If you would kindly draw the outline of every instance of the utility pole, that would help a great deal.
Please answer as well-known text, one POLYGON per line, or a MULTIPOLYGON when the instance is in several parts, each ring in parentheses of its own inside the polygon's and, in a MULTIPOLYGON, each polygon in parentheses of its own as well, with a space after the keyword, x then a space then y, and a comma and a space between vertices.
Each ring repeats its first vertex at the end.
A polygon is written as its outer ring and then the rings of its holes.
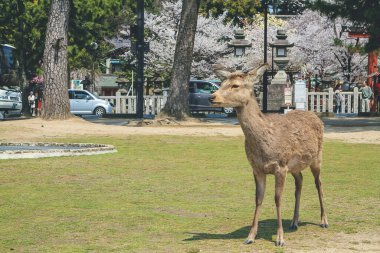
MULTIPOLYGON (((264 64, 268 63, 267 62, 267 45, 268 47, 267 38, 267 21, 268 17, 267 8, 267 4, 266 0, 263 0, 262 3, 263 3, 264 13, 264 64)), ((265 114, 267 112, 268 94, 268 79, 267 75, 268 75, 267 71, 265 71, 263 77, 263 93, 262 110, 265 114)))
POLYGON ((136 47, 137 55, 137 87, 137 118, 143 118, 143 114, 144 100, 143 96, 144 88, 144 53, 145 49, 144 38, 144 0, 138 0, 137 3, 137 40, 136 47))

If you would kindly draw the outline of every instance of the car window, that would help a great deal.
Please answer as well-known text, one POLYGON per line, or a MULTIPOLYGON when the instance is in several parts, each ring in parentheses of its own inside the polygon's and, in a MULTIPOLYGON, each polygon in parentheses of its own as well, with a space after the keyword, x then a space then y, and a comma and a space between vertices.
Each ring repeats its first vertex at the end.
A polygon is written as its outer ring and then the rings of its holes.
POLYGON ((74 92, 73 91, 69 91, 69 99, 74 99, 74 92))
POLYGON ((189 92, 191 93, 195 93, 196 89, 195 87, 195 83, 190 82, 189 85, 189 92))
MULTIPOLYGON (((83 91, 75 91, 74 94, 74 99, 87 99, 87 96, 89 96, 88 93, 87 93, 83 91)), ((90 98, 91 100, 91 97, 90 98)))
POLYGON ((211 94, 213 92, 212 88, 212 84, 208 83, 204 83, 200 82, 201 83, 197 83, 197 91, 198 93, 211 94))
POLYGON ((211 93, 213 93, 219 89, 219 86, 215 85, 212 85, 211 88, 211 93))

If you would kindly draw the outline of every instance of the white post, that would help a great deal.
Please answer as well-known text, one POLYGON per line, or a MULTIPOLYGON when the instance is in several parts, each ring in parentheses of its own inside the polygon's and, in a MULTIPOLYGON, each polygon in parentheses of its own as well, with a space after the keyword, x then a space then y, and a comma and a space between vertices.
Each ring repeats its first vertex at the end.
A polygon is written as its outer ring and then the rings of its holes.
POLYGON ((333 101, 334 95, 333 88, 329 88, 328 91, 328 112, 333 112, 333 101))
POLYGON ((149 113, 150 109, 149 111, 150 107, 150 100, 151 102, 150 96, 145 96, 145 112, 147 115, 151 114, 149 113))
POLYGON ((355 87, 353 93, 354 98, 352 99, 354 99, 353 106, 354 107, 353 110, 354 113, 358 113, 358 108, 359 96, 358 89, 359 88, 355 87))
POLYGON ((116 108, 116 112, 117 114, 121 113, 121 106, 120 102, 121 98, 121 92, 116 92, 116 106, 115 104, 116 108))
POLYGON ((314 92, 313 92, 310 97, 311 102, 310 103, 310 108, 311 106, 310 111, 314 112, 315 110, 314 105, 315 101, 315 97, 314 92))
POLYGON ((160 112, 162 107, 162 103, 161 105, 163 97, 159 96, 157 98, 157 116, 160 112))
POLYGON ((322 112, 326 112, 326 106, 327 102, 326 98, 326 94, 324 93, 322 96, 322 112))
POLYGON ((341 104, 341 113, 346 113, 346 103, 347 99, 346 98, 346 94, 342 93, 341 93, 344 99, 341 104))
POLYGON ((156 112, 156 110, 157 96, 152 96, 152 109, 151 107, 152 111, 153 116, 154 115, 158 114, 156 112))
POLYGON ((133 106, 134 108, 133 102, 135 101, 132 101, 132 98, 128 96, 127 98, 128 102, 128 111, 127 109, 128 114, 132 114, 133 112, 133 106))
POLYGON ((317 94, 317 112, 321 112, 320 107, 321 107, 320 104, 320 96, 321 95, 317 94))
POLYGON ((165 103, 166 105, 168 94, 166 93, 164 93, 162 103, 162 107, 164 107, 165 103))
POLYGON ((125 114, 126 112, 126 105, 127 107, 126 102, 126 96, 122 96, 124 97, 121 97, 121 113, 125 114))
POLYGON ((351 103, 352 99, 351 100, 352 94, 351 92, 349 95, 348 93, 347 107, 347 111, 348 113, 352 113, 351 103))
POLYGON ((134 83, 134 72, 132 69, 132 80, 131 80, 132 94, 131 94, 133 97, 134 93, 134 89, 133 91, 134 83))

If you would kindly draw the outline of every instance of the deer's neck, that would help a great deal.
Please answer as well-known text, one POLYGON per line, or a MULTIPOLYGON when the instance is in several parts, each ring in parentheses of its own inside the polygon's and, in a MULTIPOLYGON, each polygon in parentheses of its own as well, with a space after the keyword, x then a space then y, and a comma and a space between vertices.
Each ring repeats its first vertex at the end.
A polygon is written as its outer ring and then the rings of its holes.
POLYGON ((246 105, 242 107, 236 108, 237 116, 244 134, 247 141, 256 146, 267 142, 272 139, 271 136, 272 134, 270 125, 267 121, 265 115, 261 112, 257 102, 252 99, 246 105))

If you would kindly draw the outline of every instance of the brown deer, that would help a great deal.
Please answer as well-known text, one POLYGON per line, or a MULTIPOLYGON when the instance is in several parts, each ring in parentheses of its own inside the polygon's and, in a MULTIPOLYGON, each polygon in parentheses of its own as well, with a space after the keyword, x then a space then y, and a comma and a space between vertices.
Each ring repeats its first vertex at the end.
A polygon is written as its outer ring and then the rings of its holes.
POLYGON ((275 200, 278 224, 276 246, 284 246, 284 241, 281 210, 281 201, 287 173, 291 173, 295 180, 295 207, 293 219, 291 225, 291 229, 297 229, 299 220, 299 208, 303 177, 301 171, 310 166, 315 182, 318 193, 321 212, 321 227, 328 228, 328 223, 323 204, 323 193, 320 178, 320 172, 322 156, 323 128, 323 123, 313 112, 292 111, 284 115, 277 114, 265 115, 261 112, 258 104, 253 94, 253 85, 258 84, 268 65, 262 65, 247 73, 238 71, 232 73, 222 69, 216 70, 216 74, 223 80, 221 88, 212 95, 210 100, 214 106, 223 107, 234 107, 245 137, 245 144, 246 156, 252 167, 256 186, 256 207, 250 232, 245 242, 247 244, 253 243, 257 233, 259 216, 266 185, 266 174, 273 174, 275 178, 275 200))

